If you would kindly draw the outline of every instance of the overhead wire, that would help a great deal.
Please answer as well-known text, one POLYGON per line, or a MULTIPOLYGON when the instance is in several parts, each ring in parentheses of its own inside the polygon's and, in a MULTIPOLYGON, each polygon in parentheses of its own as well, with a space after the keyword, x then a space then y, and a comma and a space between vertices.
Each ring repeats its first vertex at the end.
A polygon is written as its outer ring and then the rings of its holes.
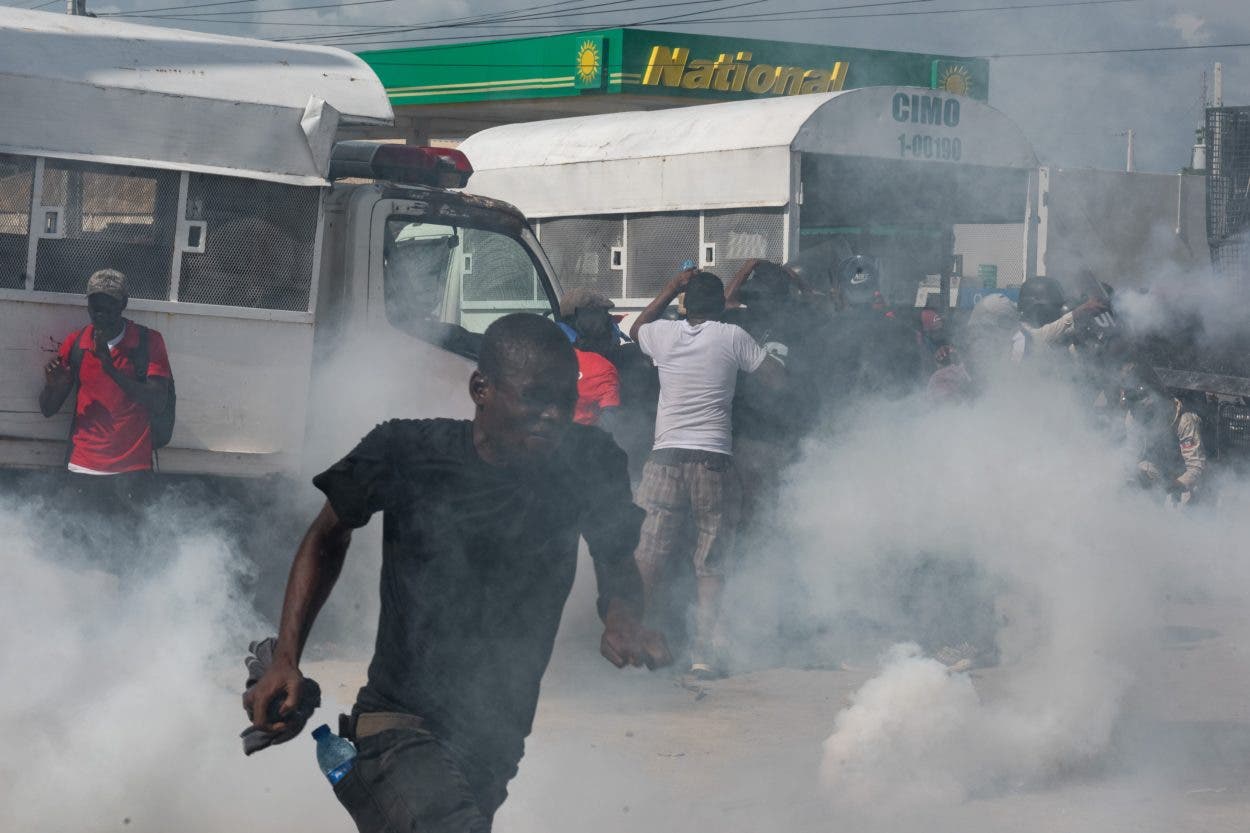
MULTIPOLYGON (((1143 2, 1143 0, 1062 0, 1058 2, 1021 4, 950 9, 899 10, 852 13, 832 13, 804 19, 824 19, 828 20, 849 19, 884 18, 900 16, 954 14, 1031 10, 1051 8, 1090 6, 1143 2)), ((322 41, 334 38, 331 45, 368 47, 397 43, 417 43, 436 40, 445 41, 446 37, 416 38, 349 40, 354 37, 365 37, 365 33, 347 32, 340 36, 330 35, 314 35, 309 38, 322 41)), ((903 5, 917 0, 899 0, 899 2, 873 3, 832 7, 830 11, 879 6, 903 5)), ((688 24, 701 24, 742 21, 718 18, 703 20, 697 19, 682 21, 688 24)), ((493 35, 482 35, 458 39, 457 43, 468 43, 477 40, 490 40, 493 35)), ((572 33, 579 30, 560 27, 547 30, 532 30, 529 34, 560 31, 572 33)), ((755 21, 770 20, 786 20, 785 16, 770 16, 766 17, 742 16, 755 21)), ((396 32, 380 32, 379 35, 392 34, 396 32)))
MULTIPOLYGON (((434 28, 449 27, 467 27, 495 21, 523 20, 533 18, 584 14, 589 12, 575 11, 560 7, 574 6, 583 9, 591 9, 635 3, 642 0, 616 0, 588 5, 572 0, 558 0, 558 2, 541 4, 534 6, 479 15, 428 21, 420 25, 434 28)), ((341 0, 337 2, 318 5, 290 6, 247 10, 246 14, 272 14, 369 5, 396 0, 341 0)), ((185 17, 208 18, 237 13, 236 11, 203 12, 185 11, 195 5, 174 10, 184 12, 185 17)), ((145 11, 109 13, 116 16, 135 17, 161 17, 151 12, 165 10, 145 10, 145 11)), ((708 4, 718 0, 690 0, 694 2, 708 4)), ((228 0, 228 2, 256 2, 259 0, 228 0)), ((686 3, 666 4, 669 5, 685 5, 686 3)))
MULTIPOLYGON (((341 35, 329 34, 315 37, 322 40, 340 37, 360 37, 370 34, 388 35, 401 33, 407 31, 423 31, 430 27, 420 24, 409 26, 398 25, 378 28, 376 32, 346 32, 341 35)), ((663 3, 632 8, 628 10, 632 12, 657 8, 670 8, 689 5, 705 5, 709 2, 715 2, 719 0, 688 0, 687 2, 663 3)), ((888 2, 879 2, 864 4, 843 6, 840 8, 857 8, 869 6, 904 5, 915 3, 932 2, 934 0, 888 0, 888 2)), ((612 26, 635 26, 652 24, 659 21, 642 21, 627 23, 613 23, 612 26)), ((750 5, 770 0, 749 0, 739 5, 750 5)), ((577 29, 571 30, 565 24, 555 28, 561 31, 578 31, 577 29)), ((605 26, 586 26, 581 29, 609 28, 605 26)), ((499 24, 490 24, 487 28, 493 28, 499 24)))

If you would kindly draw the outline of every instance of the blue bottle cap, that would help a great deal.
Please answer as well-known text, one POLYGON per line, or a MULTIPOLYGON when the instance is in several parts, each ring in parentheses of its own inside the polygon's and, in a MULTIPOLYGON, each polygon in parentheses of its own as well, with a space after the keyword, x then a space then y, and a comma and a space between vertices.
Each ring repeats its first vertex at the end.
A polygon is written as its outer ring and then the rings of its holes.
POLYGON ((330 735, 330 729, 328 725, 322 724, 312 731, 312 736, 315 740, 319 740, 330 735))

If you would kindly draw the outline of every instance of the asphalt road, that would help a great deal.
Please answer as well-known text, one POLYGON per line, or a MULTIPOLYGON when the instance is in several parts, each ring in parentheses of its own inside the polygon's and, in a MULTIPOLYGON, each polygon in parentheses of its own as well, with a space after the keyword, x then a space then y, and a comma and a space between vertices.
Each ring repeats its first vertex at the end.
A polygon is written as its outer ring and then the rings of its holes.
MULTIPOLYGON (((710 684, 692 685, 675 672, 617 671, 598 657, 596 629, 583 569, 558 641, 525 759, 494 827, 500 833, 534 833, 654 831, 740 833, 760 831, 1061 831, 1115 833, 1250 830, 1250 668, 1245 647, 1233 635, 1246 633, 1248 609, 1238 600, 1209 598, 1168 600, 1161 615, 1165 624, 1147 636, 1148 656, 1122 705, 1113 741, 1095 760, 1051 775, 1042 783, 1007 787, 954 804, 905 814, 887 800, 858 809, 854 818, 834 809, 818 775, 823 743, 852 694, 876 672, 871 666, 831 670, 761 669, 710 684)), ((347 700, 364 675, 362 664, 318 662, 307 669, 347 700)), ((1001 696, 1012 665, 973 672, 977 692, 988 703, 1001 696)))

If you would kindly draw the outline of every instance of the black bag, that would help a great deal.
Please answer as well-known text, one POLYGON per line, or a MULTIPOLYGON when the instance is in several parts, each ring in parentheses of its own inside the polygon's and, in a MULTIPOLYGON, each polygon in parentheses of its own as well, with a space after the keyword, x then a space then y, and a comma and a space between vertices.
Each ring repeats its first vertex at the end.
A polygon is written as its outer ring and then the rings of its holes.
MULTIPOLYGON (((150 415, 151 435, 152 447, 154 451, 168 445, 171 439, 175 420, 176 408, 176 393, 174 380, 171 374, 168 381, 166 406, 161 413, 150 415)), ((130 357, 135 370, 136 380, 142 382, 146 381, 148 365, 150 360, 149 341, 149 329, 141 325, 130 323, 138 328, 139 342, 130 357)), ((77 384, 84 351, 81 345, 82 330, 75 334, 74 342, 70 352, 70 365, 77 384)), ((74 428, 71 422, 71 442, 74 428)))

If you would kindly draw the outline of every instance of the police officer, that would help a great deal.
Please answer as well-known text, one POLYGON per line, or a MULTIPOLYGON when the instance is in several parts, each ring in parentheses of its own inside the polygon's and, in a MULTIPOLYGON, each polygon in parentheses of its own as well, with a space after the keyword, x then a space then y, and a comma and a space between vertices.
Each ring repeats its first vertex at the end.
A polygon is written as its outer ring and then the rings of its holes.
POLYGON ((1153 370, 1145 365, 1130 363, 1124 365, 1121 372, 1120 403, 1125 412, 1125 429, 1130 440, 1136 443, 1138 449, 1137 480, 1143 488, 1165 490, 1171 499, 1183 504, 1190 503, 1201 484, 1206 470, 1207 457, 1201 434, 1202 419, 1198 414, 1186 408, 1183 402, 1167 393, 1153 370))
POLYGON ((1065 313, 1065 300, 1062 287, 1055 279, 1044 276, 1034 276, 1021 285, 1018 303, 1020 326, 1013 339, 1011 356, 1014 362, 1021 363, 1041 350, 1048 347, 1067 348, 1073 344, 1079 327, 1095 317, 1108 312, 1108 305, 1100 298, 1091 298, 1073 309, 1065 313))

